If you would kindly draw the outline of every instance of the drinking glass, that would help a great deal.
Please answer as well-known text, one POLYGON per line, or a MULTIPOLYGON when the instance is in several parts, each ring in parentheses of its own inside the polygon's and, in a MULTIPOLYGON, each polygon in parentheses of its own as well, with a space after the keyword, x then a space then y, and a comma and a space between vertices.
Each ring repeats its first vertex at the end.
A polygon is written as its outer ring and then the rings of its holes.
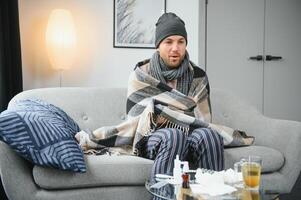
POLYGON ((239 162, 235 163, 234 167, 236 172, 241 172, 243 177, 244 187, 247 189, 254 190, 258 190, 260 185, 261 168, 262 164, 262 159, 258 156, 247 156, 249 157, 242 158, 239 162))

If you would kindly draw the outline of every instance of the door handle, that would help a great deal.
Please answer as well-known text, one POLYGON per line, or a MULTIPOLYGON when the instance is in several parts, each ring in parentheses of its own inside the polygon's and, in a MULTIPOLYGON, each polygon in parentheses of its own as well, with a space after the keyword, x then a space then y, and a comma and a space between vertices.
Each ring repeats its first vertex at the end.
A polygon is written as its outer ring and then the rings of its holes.
POLYGON ((276 56, 266 55, 266 61, 277 60, 279 60, 283 58, 280 56, 276 56))
POLYGON ((251 60, 255 60, 259 61, 263 60, 263 56, 262 55, 258 55, 256 56, 248 58, 251 60))

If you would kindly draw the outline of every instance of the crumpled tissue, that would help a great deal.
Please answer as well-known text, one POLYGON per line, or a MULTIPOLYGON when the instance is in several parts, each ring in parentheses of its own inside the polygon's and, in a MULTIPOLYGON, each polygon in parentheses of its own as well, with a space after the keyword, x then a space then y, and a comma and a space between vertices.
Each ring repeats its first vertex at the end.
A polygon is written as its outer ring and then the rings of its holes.
POLYGON ((221 171, 221 172, 223 175, 224 182, 227 184, 234 185, 232 184, 238 183, 243 181, 243 177, 241 172, 236 172, 232 169, 230 168, 225 171, 221 171))
POLYGON ((236 173, 234 170, 230 169, 223 171, 218 172, 216 171, 208 171, 204 172, 204 170, 200 169, 198 169, 195 176, 197 184, 191 184, 190 186, 193 193, 198 194, 207 194, 211 196, 216 196, 220 195, 227 194, 234 192, 238 189, 234 187, 227 184, 232 184, 243 180, 242 179, 241 173, 236 173))

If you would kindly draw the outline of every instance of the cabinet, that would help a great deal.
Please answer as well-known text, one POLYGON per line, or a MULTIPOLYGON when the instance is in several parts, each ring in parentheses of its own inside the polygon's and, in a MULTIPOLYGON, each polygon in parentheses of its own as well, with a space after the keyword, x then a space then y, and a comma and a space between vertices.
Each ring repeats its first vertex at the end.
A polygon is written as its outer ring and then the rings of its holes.
POLYGON ((255 106, 266 115, 277 118, 296 120, 301 121, 301 59, 301 26, 301 0, 208 0, 207 6, 206 45, 206 68, 211 87, 219 88, 231 91, 255 106))

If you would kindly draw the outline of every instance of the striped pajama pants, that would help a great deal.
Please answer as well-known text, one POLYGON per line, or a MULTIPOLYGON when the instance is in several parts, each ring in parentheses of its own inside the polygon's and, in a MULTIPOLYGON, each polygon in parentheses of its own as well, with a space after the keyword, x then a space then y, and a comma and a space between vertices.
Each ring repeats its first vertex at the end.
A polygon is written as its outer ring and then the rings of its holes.
POLYGON ((224 157, 223 150, 224 152, 223 139, 218 133, 211 129, 206 128, 202 128, 196 129, 191 133, 187 136, 181 131, 177 129, 167 128, 163 128, 165 129, 160 129, 153 133, 149 138, 145 146, 146 153, 145 157, 154 160, 154 164, 152 168, 151 175, 152 180, 156 174, 166 174, 171 175, 173 174, 174 160, 178 154, 181 161, 189 161, 189 165, 190 169, 203 168, 215 170, 220 171, 224 169, 224 157))

